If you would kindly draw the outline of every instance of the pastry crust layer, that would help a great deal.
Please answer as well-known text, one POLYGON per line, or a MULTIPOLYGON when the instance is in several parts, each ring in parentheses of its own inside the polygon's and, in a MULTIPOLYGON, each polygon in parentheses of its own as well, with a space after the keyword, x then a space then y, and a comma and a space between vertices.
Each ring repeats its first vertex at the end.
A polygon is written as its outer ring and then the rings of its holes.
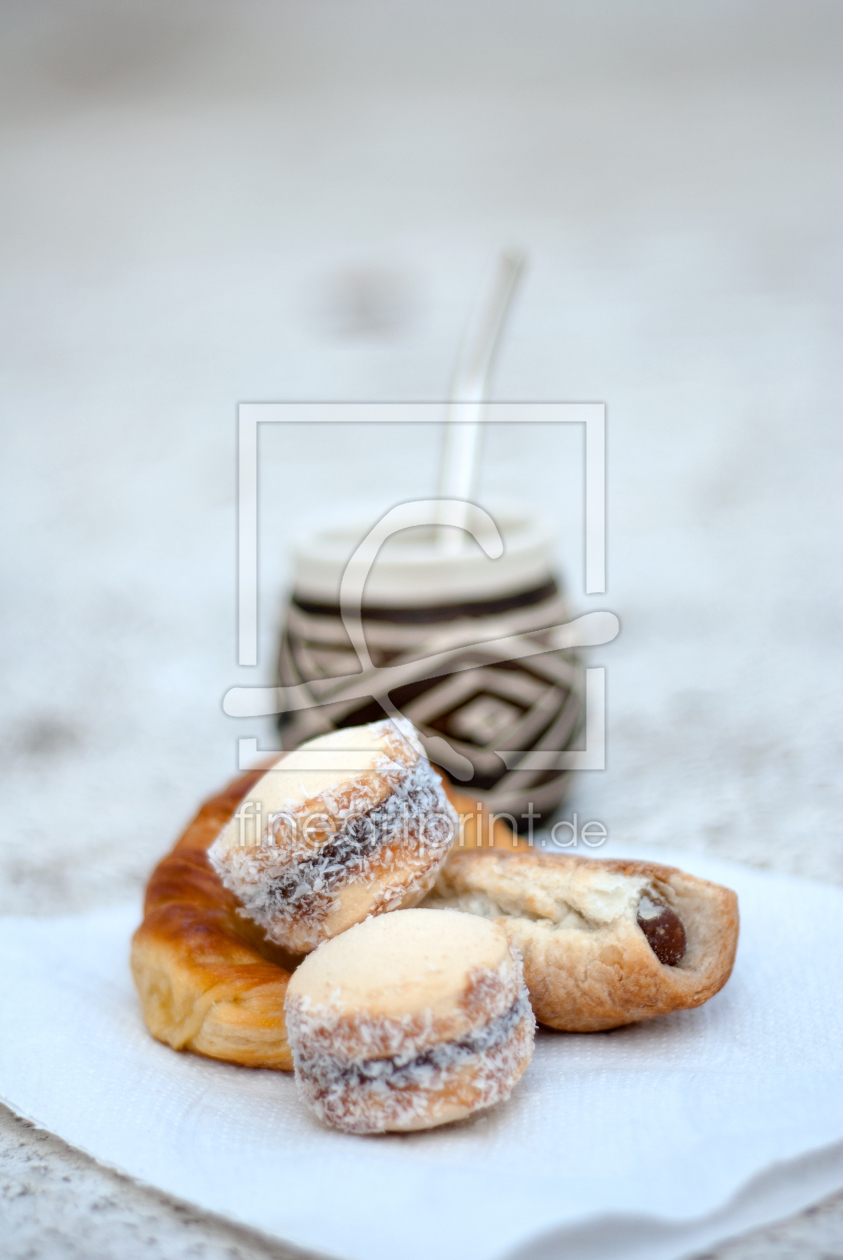
POLYGON ((575 1032, 598 1031, 701 1005, 722 988, 732 973, 739 927, 737 897, 731 890, 670 867, 642 862, 480 849, 452 852, 424 906, 457 909, 498 921, 523 957, 525 978, 537 1019, 548 1027, 575 1032), (678 914, 685 928, 686 949, 677 966, 660 963, 637 921, 638 905, 643 895, 654 896, 678 914))
POLYGON ((260 771, 248 774, 205 803, 168 856, 155 868, 147 889, 143 922, 132 941, 131 965, 147 1028, 157 1039, 173 1047, 248 1066, 293 1070, 292 1057, 285 1032, 284 1005, 288 980, 296 961, 264 939, 262 930, 238 913, 239 902, 223 885, 207 859, 207 850, 232 816, 242 798, 260 777, 260 771))

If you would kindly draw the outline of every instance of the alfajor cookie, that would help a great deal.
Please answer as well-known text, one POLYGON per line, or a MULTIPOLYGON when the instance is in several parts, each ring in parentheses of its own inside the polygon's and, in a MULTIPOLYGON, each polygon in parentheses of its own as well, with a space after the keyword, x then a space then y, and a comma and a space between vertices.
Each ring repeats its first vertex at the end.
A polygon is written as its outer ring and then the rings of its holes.
POLYGON ((506 1099, 532 1058, 535 1024, 518 957, 500 926, 471 915, 412 908, 365 921, 317 948, 295 971, 288 986, 285 1013, 297 1082, 303 1099, 325 1123, 355 1134, 429 1128, 456 1120, 506 1099))
POLYGON ((454 840, 459 822, 410 722, 390 719, 355 728, 341 729, 311 740, 279 759, 250 790, 207 854, 225 887, 239 899, 243 912, 264 930, 268 939, 293 953, 304 953, 368 916, 415 905, 429 889, 454 840))

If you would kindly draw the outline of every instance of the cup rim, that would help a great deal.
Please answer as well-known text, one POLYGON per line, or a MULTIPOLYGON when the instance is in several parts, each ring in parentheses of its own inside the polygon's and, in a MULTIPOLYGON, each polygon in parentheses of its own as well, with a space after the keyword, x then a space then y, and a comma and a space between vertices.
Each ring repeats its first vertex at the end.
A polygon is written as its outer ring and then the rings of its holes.
MULTIPOLYGON (((369 575, 364 592, 364 606, 402 607, 482 600, 540 586, 555 578, 554 548, 557 537, 544 517, 529 506, 512 500, 498 500, 482 504, 497 523, 504 540, 504 555, 494 560, 485 555, 477 543, 466 534, 466 547, 449 554, 434 542, 432 527, 419 527, 396 534, 383 545, 369 575)), ((340 519, 295 542, 293 597, 311 602, 333 605, 338 602, 340 584, 346 563, 374 523, 358 515, 347 521, 340 519)))

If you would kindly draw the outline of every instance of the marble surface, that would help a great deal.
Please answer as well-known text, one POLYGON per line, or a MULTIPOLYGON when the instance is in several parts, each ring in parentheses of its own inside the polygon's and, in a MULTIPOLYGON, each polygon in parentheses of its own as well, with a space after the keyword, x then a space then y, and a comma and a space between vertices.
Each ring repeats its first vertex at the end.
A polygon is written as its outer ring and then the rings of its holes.
MULTIPOLYGON (((3 462, 2 747, 4 825, 0 839, 0 911, 39 914, 115 903, 140 892, 148 870, 201 799, 234 772, 237 736, 272 741, 272 724, 227 720, 219 703, 228 686, 269 679, 291 535, 330 507, 361 501, 373 512, 433 489, 438 452, 431 433, 273 431, 261 443, 261 666, 252 672, 235 665, 235 412, 240 399, 443 397, 466 315, 496 249, 517 243, 531 260, 495 379, 498 398, 605 400, 609 417, 609 581, 605 598, 582 595, 580 446, 575 432, 488 440, 481 492, 527 495, 555 517, 575 607, 609 607, 622 618, 622 636, 591 659, 608 670, 609 768, 581 779, 568 811, 605 822, 612 842, 662 842, 841 883, 839 765, 838 363, 840 7, 825 3, 640 4, 374 4, 145 4, 126 2, 4 8, 0 84, 3 462)), ((287 1255, 282 1249, 136 1187, 3 1113, 0 1121, 7 1250, 17 1257, 89 1255, 287 1255)), ((840 1199, 713 1255, 843 1255, 840 1199)))

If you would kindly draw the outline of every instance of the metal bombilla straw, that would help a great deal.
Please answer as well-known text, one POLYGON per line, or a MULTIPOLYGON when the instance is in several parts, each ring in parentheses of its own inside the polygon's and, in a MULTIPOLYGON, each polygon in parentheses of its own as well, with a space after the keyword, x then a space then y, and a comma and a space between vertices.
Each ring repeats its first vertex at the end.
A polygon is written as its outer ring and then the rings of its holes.
MULTIPOLYGON (((525 256, 515 250, 500 255, 493 284, 486 301, 480 308, 479 318, 470 322, 463 340, 453 376, 447 413, 438 497, 471 503, 476 490, 480 446, 491 375, 506 319, 525 266, 525 256)), ((439 524, 436 531, 436 543, 444 555, 457 553, 468 543, 464 530, 453 526, 465 526, 466 510, 461 520, 450 519, 449 525, 439 524)))

